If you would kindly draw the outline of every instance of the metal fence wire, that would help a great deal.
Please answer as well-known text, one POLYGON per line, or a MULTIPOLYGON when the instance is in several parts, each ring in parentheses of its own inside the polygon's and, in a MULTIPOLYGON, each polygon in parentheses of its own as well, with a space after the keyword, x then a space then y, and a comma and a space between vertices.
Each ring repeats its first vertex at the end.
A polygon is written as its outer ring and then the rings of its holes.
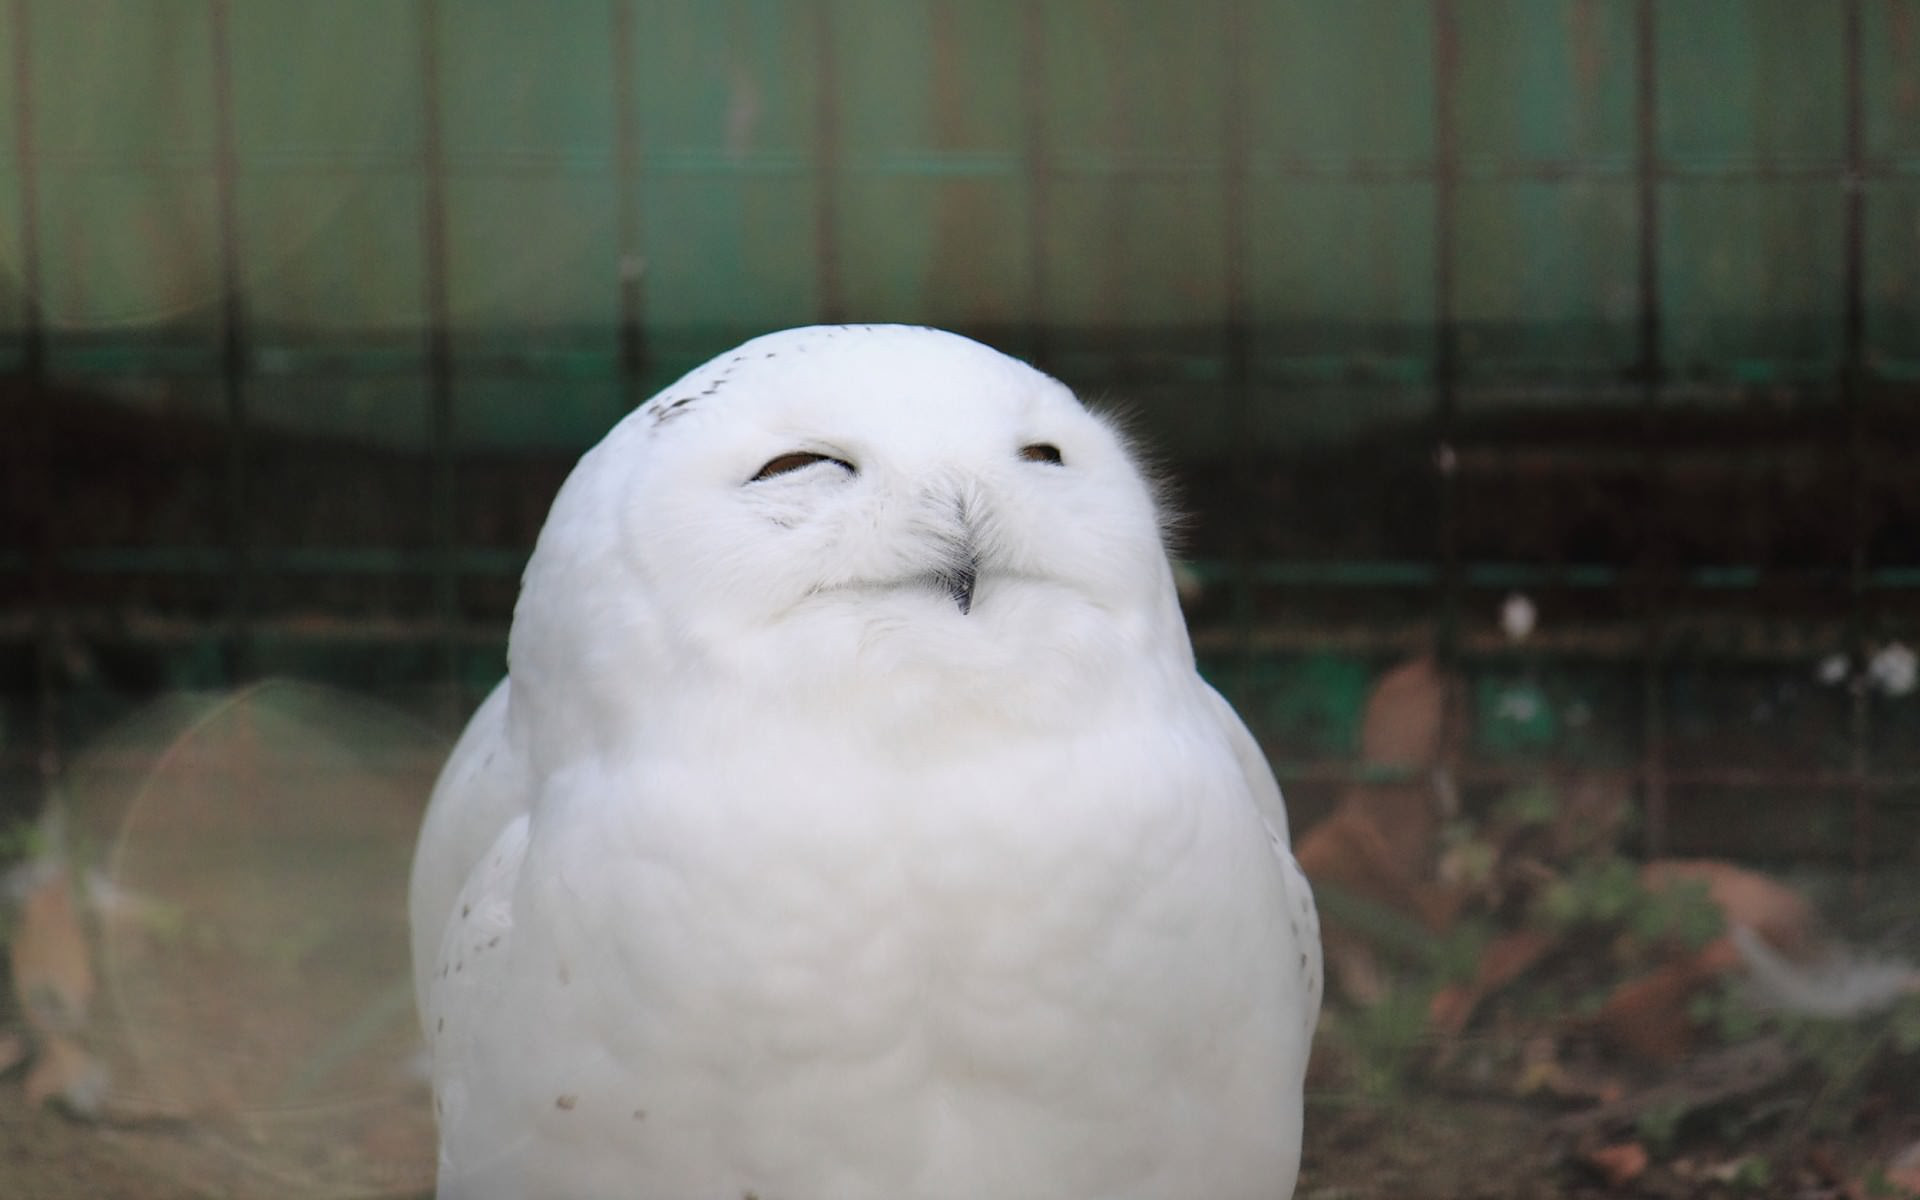
POLYGON ((555 487, 576 454, 653 389, 743 336, 809 321, 916 321, 955 328, 1032 359, 1097 401, 1122 405, 1179 483, 1201 661, 1252 721, 1304 818, 1357 773, 1353 729, 1367 678, 1403 654, 1432 648, 1463 672, 1474 733, 1462 776, 1484 789, 1569 761, 1635 773, 1647 849, 1911 859, 1920 848, 1920 725, 1899 656, 1920 634, 1920 0, 775 0, 456 3, 452 0, 8 0, 0 14, 0 497, 0 732, 11 815, 23 815, 75 746, 147 695, 291 672, 392 697, 452 727, 498 673, 518 572, 555 487), (1505 598, 1524 594, 1540 623, 1516 641, 1498 623, 1505 598))

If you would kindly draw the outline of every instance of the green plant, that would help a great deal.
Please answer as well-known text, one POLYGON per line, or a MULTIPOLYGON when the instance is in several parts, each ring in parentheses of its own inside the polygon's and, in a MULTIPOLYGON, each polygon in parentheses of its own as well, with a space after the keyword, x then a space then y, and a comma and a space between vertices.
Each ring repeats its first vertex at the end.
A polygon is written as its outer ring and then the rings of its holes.
POLYGON ((1548 782, 1537 781, 1511 788, 1505 792, 1494 808, 1496 818, 1522 826, 1549 826, 1559 814, 1560 806, 1559 791, 1548 782))
POLYGON ((1403 985, 1394 989, 1372 1006, 1346 1011, 1330 1024, 1330 1033, 1342 1048, 1356 1087, 1365 1102, 1386 1107, 1402 1099, 1419 1051, 1428 1037, 1428 1015, 1432 993, 1430 989, 1403 985))
POLYGON ((1671 1156, 1677 1144, 1680 1127, 1692 1108, 1683 1101, 1676 1100, 1646 1108, 1636 1117, 1636 1134, 1655 1158, 1665 1158, 1671 1156))
POLYGON ((1749 1193, 1762 1191, 1771 1184, 1773 1176, 1772 1162, 1762 1155, 1750 1154, 1735 1161, 1723 1175, 1723 1181, 1736 1192, 1749 1193))
POLYGON ((1852 1119, 1876 1074, 1895 1064, 1911 1064, 1920 1054, 1920 995, 1910 995, 1877 1012, 1834 1017, 1784 1011, 1756 1005, 1738 985, 1708 989, 1693 1000, 1689 1013, 1723 1042, 1738 1043, 1769 1033, 1780 1037, 1808 1067, 1817 1082, 1810 1095, 1799 1107, 1799 1125, 1822 1133, 1842 1133, 1852 1119))
POLYGON ((1702 881, 1682 881, 1655 892, 1643 886, 1635 865, 1619 855, 1607 854, 1578 862, 1564 875, 1546 886, 1534 898, 1528 914, 1537 925, 1561 934, 1583 929, 1626 934, 1622 947, 1630 957, 1641 957, 1663 945, 1676 943, 1690 950, 1699 950, 1725 931, 1724 917, 1702 881))
POLYGON ((48 847, 48 840, 40 822, 24 819, 20 819, 0 828, 0 864, 31 860, 44 854, 48 847))
POLYGON ((1691 950, 1699 950, 1725 932, 1725 920, 1721 909, 1712 901, 1707 882, 1699 880, 1681 880, 1659 891, 1644 892, 1627 914, 1627 927, 1634 936, 1648 944, 1672 940, 1691 950))

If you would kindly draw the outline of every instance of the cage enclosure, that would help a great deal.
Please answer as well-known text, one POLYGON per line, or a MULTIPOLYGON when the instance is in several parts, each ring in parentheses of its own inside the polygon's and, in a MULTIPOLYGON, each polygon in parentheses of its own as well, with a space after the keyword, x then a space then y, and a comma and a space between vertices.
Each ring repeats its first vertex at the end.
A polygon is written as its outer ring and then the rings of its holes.
MULTIPOLYGON (((1297 835, 1362 789, 1414 789, 1416 821, 1490 829, 1537 801, 1548 824, 1597 779, 1620 797, 1602 818, 1623 861, 1712 858, 1791 875, 1892 947, 1915 936, 1911 891, 1889 893, 1920 861, 1920 470, 1920 3, 1915 0, 549 0, 9 0, 0 25, 0 822, 31 822, 83 747, 156 698, 294 675, 396 705, 448 738, 500 675, 519 574, 559 480, 613 422, 682 372, 749 335, 814 322, 915 322, 958 330, 1032 362, 1126 419, 1172 480, 1188 617, 1203 670, 1250 723, 1286 791, 1297 835), (1376 681, 1409 658, 1430 659, 1441 726, 1429 751, 1382 759, 1365 744, 1376 681)), ((1351 1074, 1322 1084, 1330 1109, 1375 1103, 1351 1074)))

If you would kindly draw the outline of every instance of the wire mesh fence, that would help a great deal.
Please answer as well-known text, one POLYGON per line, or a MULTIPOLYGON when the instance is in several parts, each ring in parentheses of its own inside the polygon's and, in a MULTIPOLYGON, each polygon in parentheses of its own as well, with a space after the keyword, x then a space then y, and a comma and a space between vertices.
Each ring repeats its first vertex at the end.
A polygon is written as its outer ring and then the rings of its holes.
POLYGON ((970 331, 1127 410, 1178 480, 1198 587, 1190 609, 1201 658, 1259 730, 1304 815, 1358 772, 1352 734, 1365 677, 1425 647, 1468 670, 1477 731, 1462 776, 1494 785, 1553 761, 1588 761, 1634 772, 1648 846, 1911 858, 1920 778, 1912 699, 1865 681, 1873 655, 1920 639, 1920 490, 1907 467, 1920 443, 1920 8, 1913 0, 1354 0, 1348 3, 851 2, 284 3, 271 0, 11 0, 0 24, 9 76, 0 105, 0 352, 7 537, 0 549, 0 637, 10 778, 27 785, 140 695, 288 672, 394 696, 451 726, 497 674, 519 566, 570 460, 640 398, 741 336, 806 321, 916 320, 970 331), (1497 620, 1509 592, 1538 608, 1538 629, 1516 643, 1497 620))

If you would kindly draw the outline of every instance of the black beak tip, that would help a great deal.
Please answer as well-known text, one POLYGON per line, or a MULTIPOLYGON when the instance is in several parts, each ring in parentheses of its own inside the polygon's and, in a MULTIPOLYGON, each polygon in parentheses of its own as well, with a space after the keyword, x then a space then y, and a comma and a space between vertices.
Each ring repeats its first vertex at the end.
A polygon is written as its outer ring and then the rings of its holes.
POLYGON ((964 569, 945 574, 943 579, 946 589, 962 615, 970 614, 977 579, 977 573, 971 569, 964 569))

